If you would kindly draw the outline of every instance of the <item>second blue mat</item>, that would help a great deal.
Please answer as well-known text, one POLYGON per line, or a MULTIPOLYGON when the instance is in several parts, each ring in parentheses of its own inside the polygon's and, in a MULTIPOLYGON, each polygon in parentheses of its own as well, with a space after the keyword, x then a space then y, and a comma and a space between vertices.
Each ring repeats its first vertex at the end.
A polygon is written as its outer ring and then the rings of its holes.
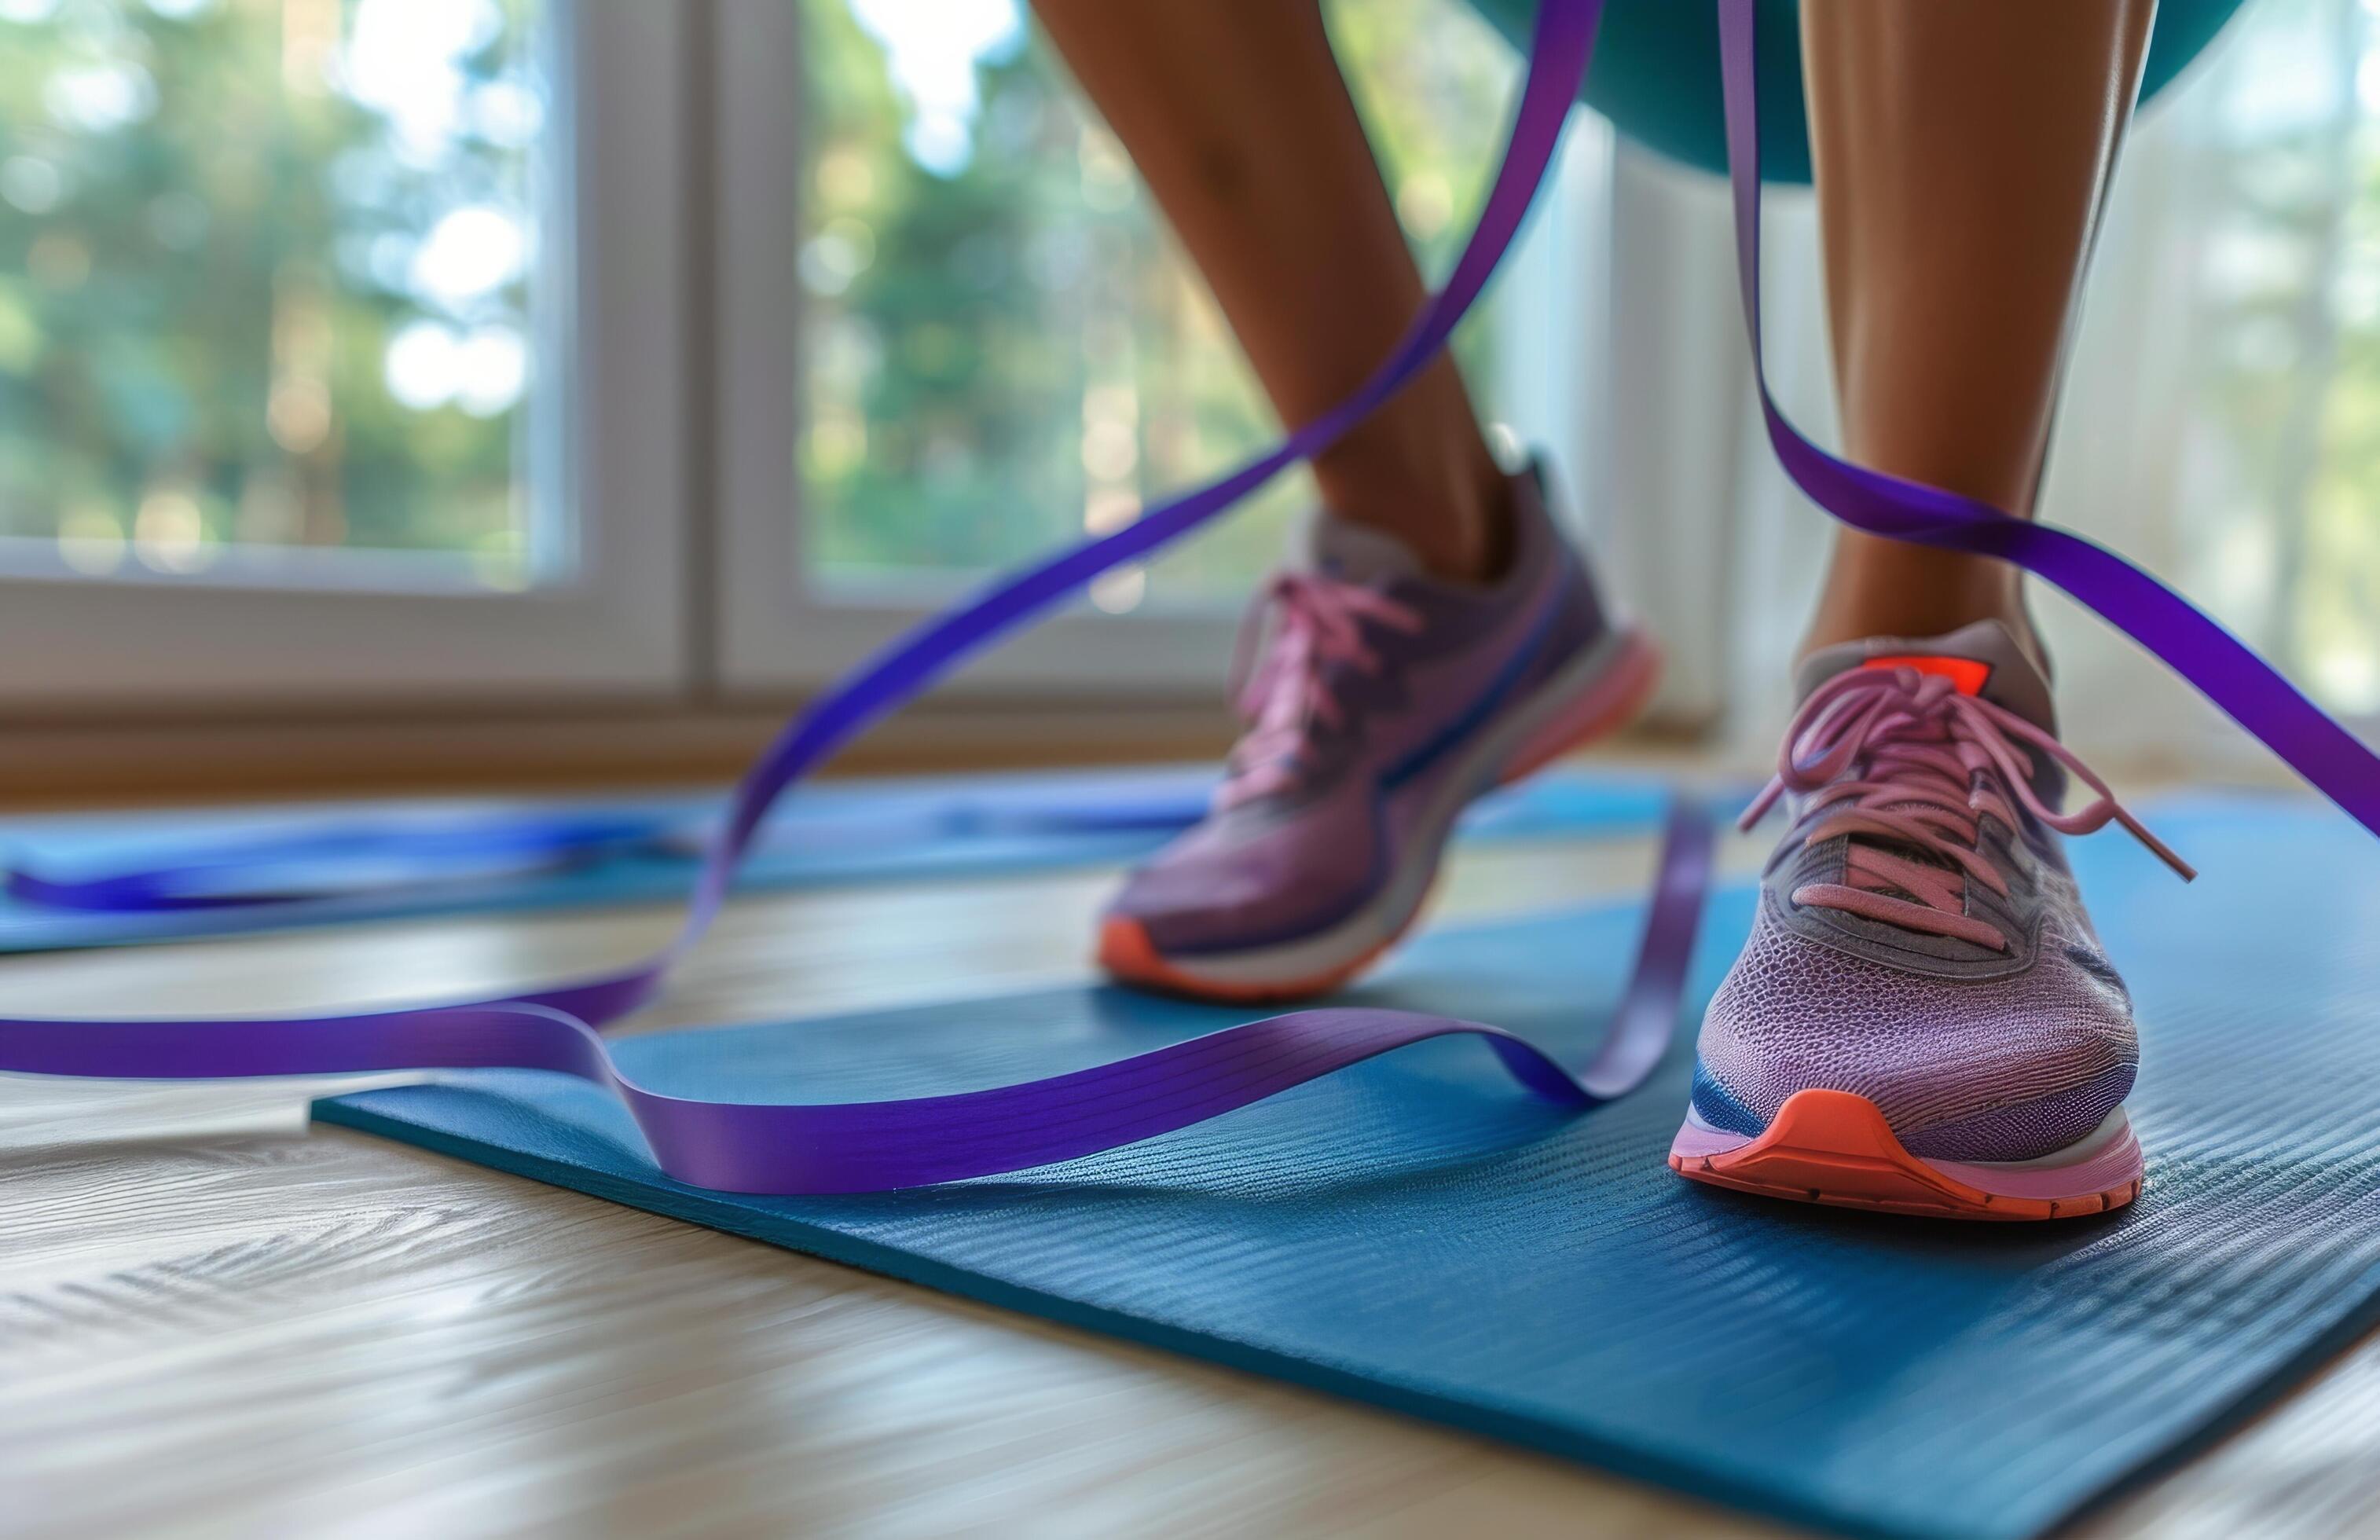
MULTIPOLYGON (((2132 1104, 2151 1182, 2140 1204, 2109 1216, 2024 1227, 1958 1225, 1791 1206, 1682 1182, 1662 1162, 1686 1098, 1688 1055, 1677 1051, 1645 1091, 1589 1116, 1567 1116, 1519 1094, 1476 1043, 1428 1043, 1167 1138, 1024 1176, 880 1196, 769 1200, 686 1189, 656 1172, 615 1101, 588 1085, 529 1073, 482 1073, 321 1103, 315 1115, 538 1179, 1032 1313, 1359 1398, 1806 1524, 1909 1540, 2008 1540, 2034 1534, 2228 1425, 2372 1322, 2380 1288, 2380 851, 2325 808, 2256 801, 2164 806, 2152 821, 2206 873, 2186 888, 2119 840, 2083 842, 2076 859, 2110 950, 2138 994, 2145 1064, 2132 1104)), ((623 1062, 655 1089, 766 1100, 929 1094, 1073 1069, 1240 1020, 1245 1014, 1088 987, 857 1016, 628 1040, 623 1062)), ((1617 994, 1636 923, 1632 912, 1604 910, 1425 938, 1366 997, 1507 1025, 1558 1050, 1581 1049, 1617 994)), ((1741 891, 1714 905, 1695 991, 1706 998, 1749 923, 1741 891)))
MULTIPOLYGON (((1126 863, 1148 854, 1202 814, 1216 775, 1211 767, 1161 767, 832 782, 805 789, 776 813, 737 881, 747 891, 943 876, 996 874, 1126 863)), ((550 909, 683 900, 695 876, 691 845, 680 850, 627 850, 570 867, 415 886, 219 909, 118 913, 75 911, 0 895, 0 953, 173 940, 278 928, 439 915, 550 909)), ((0 822, 0 858, 63 878, 87 878, 335 829, 422 827, 561 814, 589 815, 698 829, 718 811, 718 798, 686 795, 552 803, 426 802, 60 816, 0 822)), ((1561 770, 1490 794, 1467 812, 1459 831, 1467 841, 1593 835, 1657 826, 1667 793, 1651 776, 1561 770)))

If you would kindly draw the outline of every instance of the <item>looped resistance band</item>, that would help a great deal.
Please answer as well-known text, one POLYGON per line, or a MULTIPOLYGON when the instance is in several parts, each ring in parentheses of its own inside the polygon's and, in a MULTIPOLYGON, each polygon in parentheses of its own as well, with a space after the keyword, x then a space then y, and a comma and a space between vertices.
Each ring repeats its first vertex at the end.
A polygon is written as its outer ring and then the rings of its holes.
POLYGON ((1231 475, 1154 510, 1131 526, 998 582, 975 600, 917 629, 795 718, 741 782, 700 868, 683 928, 663 952, 632 967, 512 996, 444 1005, 331 1016, 204 1021, 0 1019, 0 1072, 141 1078, 207 1078, 503 1066, 571 1073, 613 1089, 629 1108, 664 1172, 691 1184, 747 1193, 805 1194, 883 1190, 993 1174, 1095 1153, 1201 1122, 1350 1064, 1432 1037, 1479 1036, 1523 1085, 1543 1097, 1582 1109, 1626 1093, 1647 1075, 1671 1037, 1711 861, 1711 819, 1683 798, 1672 809, 1636 968, 1595 1061, 1575 1075, 1522 1039, 1486 1025, 1386 1010, 1315 1010, 1269 1018, 1073 1074, 984 1091, 890 1102, 805 1106, 691 1101, 638 1086, 618 1072, 598 1030, 646 1001, 715 917, 769 806, 849 739, 971 655, 1116 565, 1140 559, 1217 515, 1287 467, 1329 446, 1390 397, 1438 353, 1509 247, 1548 168, 1587 65, 1601 0, 1549 0, 1542 8, 1508 147, 1477 224, 1448 280, 1378 372, 1348 400, 1231 475))

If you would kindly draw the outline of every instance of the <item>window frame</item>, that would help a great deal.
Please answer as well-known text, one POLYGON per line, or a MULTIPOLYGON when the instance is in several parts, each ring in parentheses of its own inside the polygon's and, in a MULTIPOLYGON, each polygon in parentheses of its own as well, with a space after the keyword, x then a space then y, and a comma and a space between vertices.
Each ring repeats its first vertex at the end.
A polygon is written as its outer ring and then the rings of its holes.
POLYGON ((676 694, 688 685, 687 547, 688 223, 693 39, 690 6, 617 6, 551 0, 547 53, 556 86, 549 129, 560 138, 541 213, 536 366, 540 382, 561 382, 551 429, 526 434, 536 518, 574 513, 572 569, 550 584, 511 593, 404 584, 329 561, 319 583, 225 570, 196 577, 0 573, 0 655, 18 661, 0 673, 0 710, 45 718, 265 703, 301 710, 425 697, 465 703, 526 697, 676 694))

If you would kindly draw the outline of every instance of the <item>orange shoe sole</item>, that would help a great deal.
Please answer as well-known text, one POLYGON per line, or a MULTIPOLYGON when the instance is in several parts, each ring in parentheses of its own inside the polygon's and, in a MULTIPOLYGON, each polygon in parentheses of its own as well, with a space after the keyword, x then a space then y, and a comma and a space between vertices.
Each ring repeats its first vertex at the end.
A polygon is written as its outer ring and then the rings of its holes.
POLYGON ((1726 1139, 1689 1122, 1669 1158, 1670 1167, 1690 1180, 1770 1197, 1893 1213, 1988 1221, 2045 1220, 2103 1213, 2132 1203, 2143 1186, 2139 1147, 2127 1125, 2070 1164, 1990 1165, 1924 1159, 1906 1151, 1874 1102, 1853 1093, 1809 1088, 1788 1098, 1766 1131, 1730 1149, 1705 1148, 1726 1139))
MULTIPOLYGON (((1355 978, 1400 942, 1427 908, 1427 891, 1419 903, 1389 936, 1361 954, 1325 972, 1288 980, 1237 983, 1200 976, 1171 964, 1158 949, 1142 921, 1111 915, 1101 920, 1095 953, 1095 964, 1118 983, 1197 999, 1233 1004, 1284 1003, 1325 994, 1355 978)), ((1598 705, 1585 720, 1564 722, 1557 731, 1523 744, 1504 767, 1496 785, 1516 783, 1569 752, 1597 741, 1633 721, 1649 701, 1661 674, 1662 653, 1651 637, 1640 632, 1632 635, 1630 649, 1617 670, 1610 699, 1598 705)))
POLYGON ((1251 1005, 1291 1002, 1327 993, 1358 976, 1403 938, 1413 920, 1371 950, 1332 971, 1282 983, 1233 983, 1197 976, 1174 966, 1159 952, 1141 921, 1111 915, 1101 921, 1096 955, 1097 964, 1115 981, 1138 988, 1219 1002, 1251 1005))

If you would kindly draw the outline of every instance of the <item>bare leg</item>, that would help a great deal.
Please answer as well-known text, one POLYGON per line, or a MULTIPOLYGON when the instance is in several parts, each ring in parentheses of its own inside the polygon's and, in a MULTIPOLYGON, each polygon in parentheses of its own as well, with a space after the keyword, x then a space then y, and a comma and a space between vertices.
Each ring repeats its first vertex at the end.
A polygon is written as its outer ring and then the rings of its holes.
MULTIPOLYGON (((1802 16, 1814 153, 1845 446, 1858 463, 1965 493, 2027 518, 2047 439, 2064 337, 2109 176, 2136 96, 2155 0, 1803 0, 1802 16)), ((1806 648, 1878 635, 1931 636, 1982 618, 2004 618, 2031 645, 2015 569, 1996 562, 1893 542, 1842 530, 1806 648)))
MULTIPOLYGON (((1278 413, 1292 425, 1315 418, 1352 392, 1390 353, 1424 301, 1426 294, 1312 0, 1035 0, 1040 21, 1130 154, 1216 296, 1278 413)), ((1454 577, 1486 577, 1501 564, 1503 484, 1455 366, 1444 358, 1314 465, 1324 499, 1335 513, 1396 534, 1435 571, 1454 577)))

